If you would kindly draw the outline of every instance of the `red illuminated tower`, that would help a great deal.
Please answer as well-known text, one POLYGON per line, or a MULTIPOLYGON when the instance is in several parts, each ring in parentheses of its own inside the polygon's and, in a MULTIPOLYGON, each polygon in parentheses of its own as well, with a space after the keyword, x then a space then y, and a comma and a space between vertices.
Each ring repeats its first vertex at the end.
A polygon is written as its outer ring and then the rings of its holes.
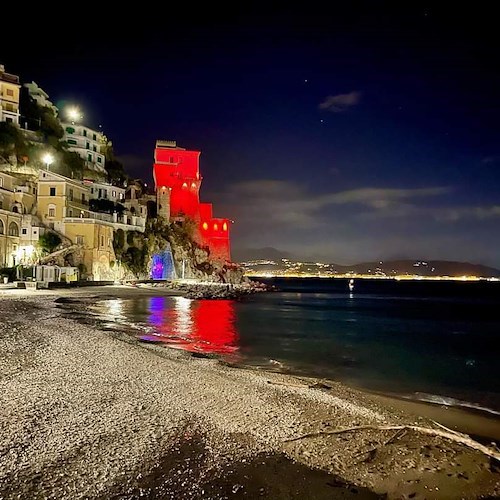
POLYGON ((155 150, 153 172, 157 196, 159 214, 172 220, 183 220, 187 217, 194 220, 197 224, 198 232, 195 236, 200 244, 209 247, 211 258, 226 261, 230 261, 229 219, 214 218, 212 214, 212 204, 199 202, 199 192, 202 179, 199 172, 200 151, 189 151, 176 145, 176 141, 157 141, 155 150))

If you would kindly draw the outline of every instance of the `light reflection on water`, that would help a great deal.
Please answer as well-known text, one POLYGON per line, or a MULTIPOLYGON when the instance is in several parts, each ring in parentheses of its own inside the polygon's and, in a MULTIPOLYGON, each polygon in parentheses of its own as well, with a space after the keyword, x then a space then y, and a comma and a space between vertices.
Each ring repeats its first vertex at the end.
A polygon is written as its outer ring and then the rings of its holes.
POLYGON ((161 342, 179 348, 194 352, 200 352, 235 356, 238 350, 238 336, 235 324, 234 302, 230 300, 202 300, 196 301, 182 297, 150 297, 148 307, 149 315, 148 322, 155 327, 154 333, 141 335, 140 340, 150 342, 161 342))

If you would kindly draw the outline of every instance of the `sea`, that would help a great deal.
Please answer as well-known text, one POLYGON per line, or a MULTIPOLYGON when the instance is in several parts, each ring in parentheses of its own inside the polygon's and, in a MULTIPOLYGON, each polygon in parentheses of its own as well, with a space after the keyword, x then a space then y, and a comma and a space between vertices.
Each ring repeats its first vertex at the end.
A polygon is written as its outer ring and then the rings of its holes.
POLYGON ((360 389, 416 400, 471 409, 500 417, 500 282, 478 281, 445 281, 376 279, 355 279, 351 291, 348 279, 298 278, 259 278, 258 281, 274 286, 274 291, 253 294, 238 300, 195 300, 177 296, 134 297, 98 301, 92 307, 93 314, 109 325, 124 329, 141 342, 190 351, 202 356, 213 356, 232 364, 338 381, 360 389))

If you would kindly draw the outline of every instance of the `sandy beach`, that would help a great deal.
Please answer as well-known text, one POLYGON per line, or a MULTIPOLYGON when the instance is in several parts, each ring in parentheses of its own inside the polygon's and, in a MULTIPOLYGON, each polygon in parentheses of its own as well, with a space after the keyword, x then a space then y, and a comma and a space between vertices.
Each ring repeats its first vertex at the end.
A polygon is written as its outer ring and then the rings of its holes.
POLYGON ((64 290, 0 290, 0 498, 112 498, 121 499, 144 498, 424 498, 428 499, 493 498, 500 496, 500 454, 491 441, 500 437, 500 420, 451 409, 406 402, 352 389, 343 384, 232 366, 183 351, 139 343, 126 334, 75 321, 54 301, 61 297, 90 300, 167 293, 161 289, 112 286, 64 290), (463 435, 453 434, 457 430, 473 434, 480 441, 474 449, 463 435))

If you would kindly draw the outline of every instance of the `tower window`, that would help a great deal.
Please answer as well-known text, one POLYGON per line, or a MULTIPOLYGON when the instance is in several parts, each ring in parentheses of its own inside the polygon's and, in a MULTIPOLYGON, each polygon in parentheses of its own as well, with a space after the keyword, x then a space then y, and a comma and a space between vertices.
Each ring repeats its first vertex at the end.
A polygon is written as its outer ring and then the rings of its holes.
POLYGON ((207 230, 208 229, 208 225, 207 222, 204 222, 202 226, 204 230, 207 230))
POLYGON ((228 223, 224 222, 222 227, 224 231, 227 231, 227 224, 228 223))

